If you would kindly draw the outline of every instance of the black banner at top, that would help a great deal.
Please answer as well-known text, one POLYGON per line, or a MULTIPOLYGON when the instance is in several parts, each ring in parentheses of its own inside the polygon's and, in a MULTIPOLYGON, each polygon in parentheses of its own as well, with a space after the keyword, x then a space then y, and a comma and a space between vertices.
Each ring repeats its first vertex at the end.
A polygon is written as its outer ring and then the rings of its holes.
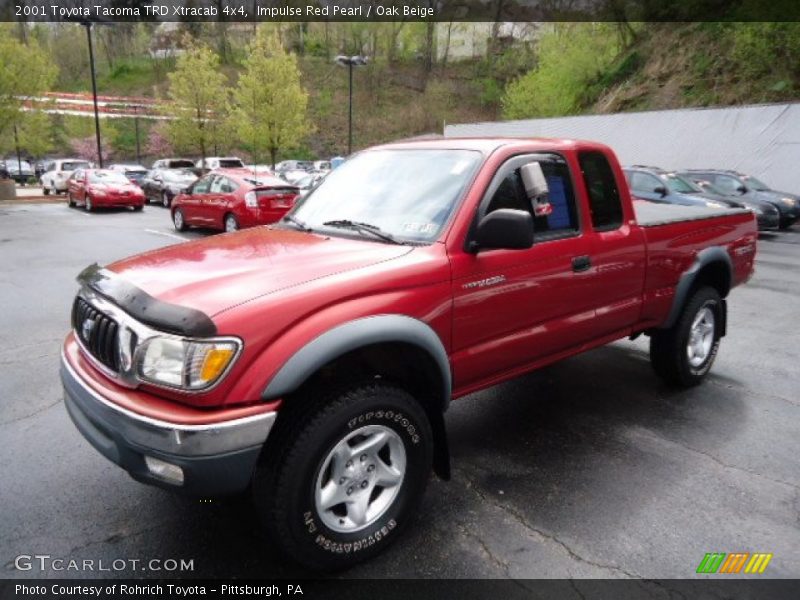
POLYGON ((796 0, 144 0, 0 0, 0 20, 38 22, 83 21, 135 22, 140 21, 162 22, 175 21, 211 22, 218 21, 242 22, 311 21, 443 21, 501 21, 524 22, 570 21, 800 21, 800 3, 796 0))

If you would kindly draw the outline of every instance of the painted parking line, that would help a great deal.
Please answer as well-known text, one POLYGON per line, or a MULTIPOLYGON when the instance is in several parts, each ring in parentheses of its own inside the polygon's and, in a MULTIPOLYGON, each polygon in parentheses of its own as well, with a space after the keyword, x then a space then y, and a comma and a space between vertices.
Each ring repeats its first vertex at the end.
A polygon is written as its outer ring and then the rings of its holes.
POLYGON ((163 236, 168 237, 182 241, 187 241, 190 239, 179 235, 152 229, 146 229, 144 231, 155 235, 159 235, 163 236))

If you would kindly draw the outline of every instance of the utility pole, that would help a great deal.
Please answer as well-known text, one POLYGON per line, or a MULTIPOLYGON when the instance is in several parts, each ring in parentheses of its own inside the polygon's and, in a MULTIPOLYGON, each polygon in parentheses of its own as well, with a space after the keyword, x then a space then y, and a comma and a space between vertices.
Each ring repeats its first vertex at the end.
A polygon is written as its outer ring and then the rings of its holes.
POLYGON ((135 127, 136 145, 136 149, 137 165, 141 165, 140 139, 138 111, 139 108, 137 104, 134 108, 134 121, 135 127))
POLYGON ((92 84, 95 124, 96 141, 98 162, 99 169, 104 167, 103 162, 98 105, 95 66, 92 37, 91 33, 92 21, 85 20, 80 22, 86 29, 88 42, 90 62, 91 80, 92 84))
MULTIPOLYGON (((17 125, 14 123, 14 136, 16 152, 17 160, 17 171, 20 178, 22 178, 23 175, 21 161, 21 155, 19 146, 17 125)), ((24 180, 22 183, 24 186, 24 180)))

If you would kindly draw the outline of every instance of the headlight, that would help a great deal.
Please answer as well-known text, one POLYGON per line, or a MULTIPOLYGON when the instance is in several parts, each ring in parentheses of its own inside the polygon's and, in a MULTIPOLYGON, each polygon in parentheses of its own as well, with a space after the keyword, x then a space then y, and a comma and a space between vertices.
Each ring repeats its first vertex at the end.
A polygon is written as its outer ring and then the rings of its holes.
POLYGON ((791 198, 786 197, 782 198, 781 197, 781 202, 785 205, 789 207, 794 207, 795 205, 795 200, 791 198))
POLYGON ((188 390, 200 390, 211 386, 225 373, 235 358, 241 346, 239 342, 229 339, 222 340, 192 341, 167 336, 150 338, 143 343, 136 351, 136 375, 143 381, 188 390))
POLYGON ((706 201, 705 204, 707 207, 718 208, 725 208, 726 206, 727 205, 718 202, 710 201, 706 201))

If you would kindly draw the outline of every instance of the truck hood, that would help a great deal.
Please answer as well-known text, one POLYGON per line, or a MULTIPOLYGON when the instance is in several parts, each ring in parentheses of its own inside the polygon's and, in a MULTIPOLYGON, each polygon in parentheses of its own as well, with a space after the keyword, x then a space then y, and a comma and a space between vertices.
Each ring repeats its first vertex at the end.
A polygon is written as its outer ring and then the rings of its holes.
POLYGON ((164 302, 193 308, 212 316, 234 305, 268 294, 318 279, 398 258, 412 251, 413 247, 387 244, 363 240, 324 236, 296 231, 261 227, 170 246, 113 263, 108 268, 136 287, 164 302))

